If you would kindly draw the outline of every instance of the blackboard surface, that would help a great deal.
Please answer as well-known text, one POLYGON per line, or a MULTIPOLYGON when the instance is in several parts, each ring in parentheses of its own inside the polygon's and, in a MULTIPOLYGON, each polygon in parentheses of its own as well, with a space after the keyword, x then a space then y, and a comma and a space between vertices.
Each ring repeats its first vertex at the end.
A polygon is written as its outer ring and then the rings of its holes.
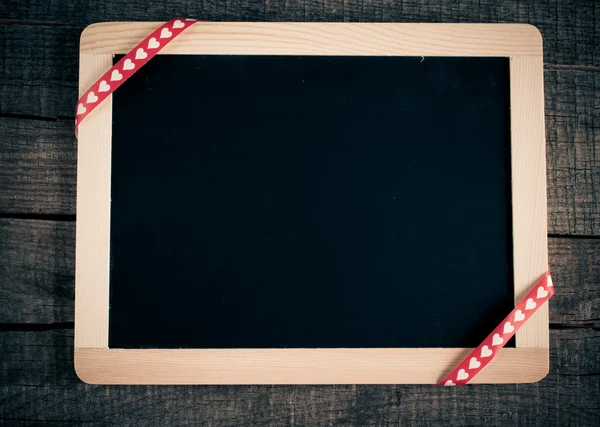
POLYGON ((158 55, 113 94, 113 118, 109 348, 475 347, 513 307, 510 181, 509 75, 508 58, 297 57, 158 55))

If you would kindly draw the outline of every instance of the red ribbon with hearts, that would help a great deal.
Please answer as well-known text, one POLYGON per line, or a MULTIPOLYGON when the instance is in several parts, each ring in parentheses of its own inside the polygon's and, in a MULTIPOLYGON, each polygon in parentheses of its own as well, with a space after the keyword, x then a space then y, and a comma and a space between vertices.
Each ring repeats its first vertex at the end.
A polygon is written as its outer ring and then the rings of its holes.
POLYGON ((521 301, 516 306, 506 318, 496 327, 480 345, 476 348, 448 375, 437 385, 444 386, 449 386, 462 385, 466 384, 486 366, 516 333, 522 326, 554 293, 554 288, 551 277, 548 271, 521 301))
MULTIPOLYGON (((101 103, 130 77, 168 44, 172 40, 198 21, 194 19, 175 18, 158 27, 104 74, 82 95, 77 103, 76 110, 75 130, 84 119, 101 103)), ((486 366, 516 333, 520 328, 554 293, 554 289, 549 271, 543 277, 497 328, 450 373, 437 385, 444 386, 465 385, 486 366)))
POLYGON ((160 26, 137 45, 93 84, 80 98, 76 107, 76 113, 75 128, 101 103, 139 69, 144 65, 170 42, 188 28, 198 21, 194 19, 175 18, 160 26))

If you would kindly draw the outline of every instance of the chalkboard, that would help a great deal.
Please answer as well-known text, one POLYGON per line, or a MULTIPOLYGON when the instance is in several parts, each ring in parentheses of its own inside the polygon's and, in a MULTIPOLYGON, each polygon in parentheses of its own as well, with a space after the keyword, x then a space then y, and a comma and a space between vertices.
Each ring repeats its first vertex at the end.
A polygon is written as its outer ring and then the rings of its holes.
POLYGON ((109 348, 301 348, 476 347, 514 306, 511 209, 509 59, 500 57, 402 57, 158 55, 113 94, 110 242, 109 348))

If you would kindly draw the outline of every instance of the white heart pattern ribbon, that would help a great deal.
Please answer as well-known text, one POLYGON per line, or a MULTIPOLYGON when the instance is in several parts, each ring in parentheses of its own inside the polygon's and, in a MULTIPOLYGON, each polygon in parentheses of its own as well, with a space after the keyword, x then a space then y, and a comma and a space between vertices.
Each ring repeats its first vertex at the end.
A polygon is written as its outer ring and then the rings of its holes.
POLYGON ((446 386, 464 385, 474 378, 498 353, 515 334, 520 328, 554 293, 554 289, 549 271, 540 280, 530 291, 515 307, 508 315, 488 336, 480 345, 476 348, 453 370, 437 385, 446 386))
POLYGON ((82 120, 86 117, 99 105, 122 84, 153 57, 172 40, 198 21, 194 19, 175 18, 161 25, 144 39, 112 67, 108 70, 85 92, 81 96, 77 103, 75 126, 77 135, 77 129, 82 120))

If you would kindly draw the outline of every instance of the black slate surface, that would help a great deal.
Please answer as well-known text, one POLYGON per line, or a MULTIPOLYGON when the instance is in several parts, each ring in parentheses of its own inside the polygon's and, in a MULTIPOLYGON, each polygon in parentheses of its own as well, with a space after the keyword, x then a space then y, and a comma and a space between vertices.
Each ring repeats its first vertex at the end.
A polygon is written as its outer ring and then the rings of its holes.
POLYGON ((159 55, 118 89, 113 98, 113 122, 109 347, 154 348, 472 347, 477 346, 513 307, 510 184, 509 72, 507 58, 471 58, 295 57, 159 55))

